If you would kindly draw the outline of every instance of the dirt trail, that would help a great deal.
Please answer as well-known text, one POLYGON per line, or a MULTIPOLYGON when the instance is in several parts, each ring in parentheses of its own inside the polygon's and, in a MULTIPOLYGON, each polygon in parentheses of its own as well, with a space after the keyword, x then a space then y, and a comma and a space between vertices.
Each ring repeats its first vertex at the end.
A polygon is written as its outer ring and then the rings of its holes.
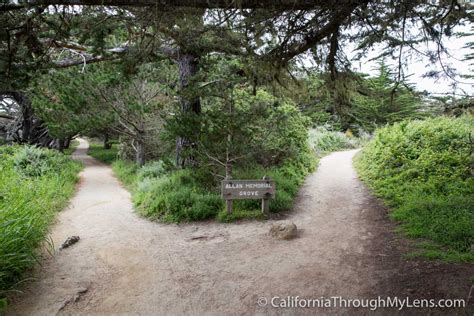
MULTIPOLYGON (((38 279, 28 285, 23 295, 19 296, 8 310, 9 314, 30 315, 79 314, 86 315, 151 314, 174 315, 306 314, 344 312, 340 309, 278 309, 257 304, 258 297, 291 296, 318 298, 323 296, 364 297, 393 294, 398 295, 409 294, 421 297, 442 296, 452 292, 454 283, 460 295, 467 296, 468 282, 466 278, 472 266, 436 264, 427 277, 432 284, 426 284, 413 267, 424 269, 433 264, 420 261, 406 261, 400 254, 405 246, 391 231, 393 227, 385 218, 383 209, 358 180, 352 167, 351 160, 356 151, 336 152, 322 159, 318 171, 307 178, 298 198, 294 210, 286 219, 294 222, 301 231, 299 238, 289 241, 277 241, 267 235, 273 221, 226 224, 211 222, 177 225, 166 225, 150 222, 134 214, 129 193, 121 186, 109 167, 100 163, 86 155, 88 143, 80 139, 80 144, 74 156, 85 163, 78 189, 68 208, 59 214, 51 236, 57 248, 68 236, 79 235, 82 239, 70 248, 56 252, 54 257, 47 258, 35 273, 38 279), (417 283, 408 285, 400 283, 404 278, 417 283)), ((365 314, 368 310, 349 310, 365 314)))

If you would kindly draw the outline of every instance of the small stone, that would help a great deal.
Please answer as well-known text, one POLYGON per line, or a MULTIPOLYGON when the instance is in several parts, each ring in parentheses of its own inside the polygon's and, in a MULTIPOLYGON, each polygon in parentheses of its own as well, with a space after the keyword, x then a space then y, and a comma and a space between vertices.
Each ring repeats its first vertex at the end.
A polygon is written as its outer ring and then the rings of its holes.
POLYGON ((270 235, 275 238, 278 239, 283 240, 287 240, 295 238, 297 235, 297 228, 295 224, 293 223, 287 223, 281 224, 275 223, 277 224, 273 224, 270 230, 270 235))
POLYGON ((59 312, 63 310, 69 305, 73 303, 77 303, 81 298, 82 295, 88 292, 88 288, 82 287, 81 287, 76 290, 76 293, 67 299, 63 301, 58 310, 58 312, 59 312))
POLYGON ((77 289, 77 294, 83 294, 87 292, 88 290, 88 288, 82 287, 81 287, 77 289))
POLYGON ((59 249, 61 250, 69 247, 76 243, 80 240, 80 237, 78 236, 70 236, 72 237, 68 237, 64 243, 63 243, 59 249))

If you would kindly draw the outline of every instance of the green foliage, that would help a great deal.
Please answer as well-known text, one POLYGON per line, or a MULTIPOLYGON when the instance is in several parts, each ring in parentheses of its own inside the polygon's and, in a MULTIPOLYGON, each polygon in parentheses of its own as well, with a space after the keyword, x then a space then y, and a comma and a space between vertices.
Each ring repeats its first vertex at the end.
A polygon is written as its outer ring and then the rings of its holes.
MULTIPOLYGON (((133 201, 140 215, 164 222, 177 222, 203 220, 216 217, 222 221, 229 221, 244 218, 262 218, 259 200, 240 200, 234 202, 234 213, 229 215, 224 212, 224 202, 220 196, 219 185, 207 170, 198 169, 174 170, 165 163, 159 161, 150 163, 140 168, 133 164, 122 160, 118 160, 113 163, 113 169, 121 181, 132 191, 133 201)), ((268 167, 266 168, 260 165, 241 166, 234 171, 237 179, 259 179, 266 175, 275 180, 277 188, 276 198, 270 201, 270 212, 276 212, 287 211, 291 209, 293 201, 305 176, 315 168, 317 162, 312 152, 306 151, 296 158, 287 161, 280 166, 268 167)))
POLYGON ((102 162, 108 164, 112 164, 118 157, 118 151, 116 143, 111 145, 113 146, 109 149, 105 149, 102 145, 97 143, 91 142, 90 145, 88 152, 89 155, 102 162))
POLYGON ((162 160, 157 160, 159 161, 153 161, 149 163, 146 164, 140 168, 137 175, 139 180, 142 180, 146 178, 156 178, 160 177, 169 171, 174 168, 170 162, 166 162, 162 160))
POLYGON ((279 99, 262 89, 257 90, 255 95, 251 94, 248 88, 234 88, 221 98, 211 98, 204 103, 204 108, 200 123, 201 129, 197 134, 193 128, 198 124, 179 124, 189 128, 189 133, 194 133, 194 140, 198 143, 199 159, 204 164, 213 165, 224 176, 224 165, 228 159, 233 165, 240 166, 250 163, 262 165, 266 167, 278 165, 289 159, 296 157, 307 150, 307 131, 310 121, 299 111, 291 100, 283 98, 279 99))
POLYGON ((73 155, 71 154, 75 151, 79 144, 79 141, 75 139, 71 141, 69 146, 66 150, 65 148, 63 152, 65 155, 73 155))
POLYGON ((133 192, 133 188, 135 183, 137 179, 137 173, 138 167, 136 164, 121 160, 117 160, 112 163, 112 168, 115 173, 125 186, 133 192))
POLYGON ((329 152, 341 150, 346 149, 351 149, 356 148, 361 146, 368 141, 370 135, 363 133, 357 137, 353 135, 349 131, 345 133, 329 130, 327 127, 321 126, 310 130, 309 135, 309 142, 310 146, 318 155, 322 155, 329 152))
POLYGON ((432 258, 436 252, 441 259, 449 252, 452 259, 473 261, 472 246, 474 242, 474 179, 473 175, 474 161, 472 149, 472 137, 474 122, 472 115, 459 118, 440 117, 423 121, 403 122, 378 130, 373 140, 366 146, 355 162, 361 176, 377 194, 384 198, 394 209, 391 216, 402 223, 402 227, 408 236, 426 238, 439 247, 429 252, 432 258))
POLYGON ((237 220, 248 219, 262 220, 265 218, 261 210, 255 210, 251 211, 245 210, 240 210, 238 209, 229 214, 224 208, 223 210, 218 213, 216 218, 220 222, 228 222, 226 223, 237 221, 237 220))
POLYGON ((288 159, 298 157, 300 153, 307 150, 308 128, 310 124, 309 119, 302 114, 291 101, 287 99, 279 100, 275 98, 271 98, 267 93, 267 97, 273 103, 273 107, 267 106, 267 112, 260 118, 254 121, 254 126, 251 127, 253 131, 253 136, 247 144, 247 148, 252 144, 255 146, 253 158, 259 162, 266 166, 277 165, 288 159))
MULTIPOLYGON (((268 176, 276 182, 277 192, 274 199, 270 200, 269 211, 275 213, 290 210, 300 187, 306 175, 315 169, 317 160, 312 153, 306 152, 296 159, 289 160, 280 166, 267 167, 251 165, 244 167, 235 170, 235 179, 261 179, 265 176, 268 176)), ((233 202, 235 210, 244 212, 260 210, 261 204, 261 200, 237 200, 233 202)))
POLYGON ((311 74, 301 80, 301 85, 305 88, 292 98, 296 101, 303 113, 311 118, 314 125, 330 125, 335 130, 345 131, 351 128, 357 135, 361 131, 371 132, 376 128, 387 123, 392 123, 407 119, 421 118, 431 114, 431 110, 423 106, 422 100, 417 92, 405 81, 397 83, 396 74, 392 73, 382 58, 377 67, 378 73, 374 76, 356 73, 340 73, 334 81, 324 74, 311 74))
MULTIPOLYGON (((221 93, 220 97, 203 99, 203 112, 200 116, 194 115, 178 115, 168 122, 167 130, 172 139, 185 135, 198 144, 198 160, 201 166, 190 170, 176 170, 160 161, 148 164, 137 170, 135 183, 131 185, 134 202, 140 215, 166 222, 176 222, 209 219, 216 217, 224 208, 224 203, 220 195, 220 184, 215 174, 224 174, 223 164, 215 162, 236 158, 232 162, 234 179, 261 179, 265 174, 275 180, 278 190, 275 199, 270 202, 270 212, 279 212, 289 210, 304 178, 310 171, 314 170, 316 160, 307 143, 309 119, 302 115, 291 100, 283 98, 278 99, 263 89, 256 90, 256 95, 251 94, 247 88, 228 88, 217 85, 207 89, 221 88, 217 93, 221 93), (199 133, 193 128, 200 126, 199 133)), ((217 218, 225 221, 244 217, 255 218, 255 212, 260 212, 260 200, 242 200, 234 202, 235 214, 229 216, 222 213, 217 218)))
POLYGON ((158 219, 164 222, 175 222, 199 220, 203 220, 215 216, 219 210, 223 208, 223 202, 219 195, 207 192, 199 184, 193 175, 191 170, 181 170, 155 178, 147 177, 138 182, 134 196, 134 202, 140 214, 153 219, 158 219))
POLYGON ((54 69, 43 75, 38 77, 33 86, 32 104, 36 114, 45 122, 51 135, 60 138, 72 136, 78 133, 86 134, 98 130, 103 130, 115 123, 114 113, 108 108, 97 94, 95 88, 100 87, 108 86, 117 78, 116 68, 109 65, 89 65, 86 71, 81 71, 76 67, 64 69, 54 69))
POLYGON ((29 146, 24 146, 17 151, 13 157, 14 168, 17 173, 18 174, 25 177, 39 177, 44 175, 60 173, 62 166, 66 165, 69 158, 64 155, 52 150, 45 150, 37 147, 29 146))
POLYGON ((37 262, 38 254, 38 248, 45 240, 49 225, 57 212, 63 208, 74 191, 77 174, 81 168, 80 164, 55 151, 31 147, 9 146, 1 146, 0 151, 0 298, 4 295, 22 279, 22 275, 25 270, 30 268, 37 262))
POLYGON ((383 59, 379 64, 377 76, 362 81, 362 86, 358 87, 358 91, 363 91, 363 93, 358 92, 354 92, 353 98, 352 115, 356 120, 356 124, 366 131, 371 131, 377 127, 389 123, 397 122, 406 119, 423 118, 426 114, 421 111, 421 99, 412 90, 406 82, 402 82, 397 84, 393 78, 394 76, 390 71, 383 59))

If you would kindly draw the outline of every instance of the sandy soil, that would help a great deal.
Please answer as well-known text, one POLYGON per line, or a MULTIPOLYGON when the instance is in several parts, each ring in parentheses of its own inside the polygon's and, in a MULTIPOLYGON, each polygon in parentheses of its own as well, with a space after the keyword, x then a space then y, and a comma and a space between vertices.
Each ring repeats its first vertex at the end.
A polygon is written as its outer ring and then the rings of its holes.
MULTIPOLYGON (((113 175, 111 169, 86 155, 88 143, 80 139, 80 144, 74 156, 85 163, 78 189, 68 208, 60 213, 50 235, 57 247, 69 236, 76 235, 82 237, 78 243, 44 259, 41 267, 33 272, 37 280, 26 285, 23 294, 15 298, 7 313, 13 315, 37 315, 72 314, 91 315, 148 314, 173 315, 313 314, 368 314, 367 309, 330 308, 308 309, 282 309, 269 306, 271 297, 297 296, 311 298, 338 296, 349 298, 366 298, 389 295, 418 298, 467 298, 473 279, 473 265, 447 264, 414 259, 409 260, 402 255, 411 249, 411 244, 393 232, 395 226, 386 218, 386 211, 358 180, 352 165, 352 158, 356 151, 336 152, 322 159, 318 171, 306 179, 293 210, 285 220, 294 222, 300 230, 299 238, 289 241, 274 240, 267 234, 274 220, 260 222, 250 221, 228 224, 210 222, 179 225, 166 225, 150 222, 134 214, 129 194, 113 175), (268 306, 259 306, 256 301, 261 297, 267 298, 268 306)), ((466 309, 432 310, 429 313, 473 315, 472 303, 466 309)), ((378 310, 378 314, 397 314, 395 309, 378 310)), ((419 312, 421 310, 402 310, 403 314, 419 312)))

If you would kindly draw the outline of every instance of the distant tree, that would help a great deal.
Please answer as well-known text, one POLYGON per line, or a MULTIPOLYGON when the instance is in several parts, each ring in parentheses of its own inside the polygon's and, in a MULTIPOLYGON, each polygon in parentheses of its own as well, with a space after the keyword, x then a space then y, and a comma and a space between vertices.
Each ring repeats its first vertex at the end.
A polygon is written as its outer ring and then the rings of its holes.
POLYGON ((114 115, 94 93, 93 88, 103 82, 101 76, 105 76, 109 71, 107 65, 93 65, 83 72, 76 67, 65 69, 54 69, 36 79, 34 83, 34 88, 32 92, 33 107, 38 116, 46 123, 50 132, 54 137, 65 138, 74 136, 78 134, 88 135, 93 134, 101 134, 109 129, 116 123, 114 115))
POLYGON ((140 166, 146 163, 147 155, 147 144, 152 143, 153 138, 157 137, 157 132, 162 131, 164 127, 164 122, 162 118, 165 114, 163 112, 173 101, 172 96, 169 92, 169 87, 171 83, 166 81, 166 74, 159 74, 159 72, 166 71, 167 67, 155 68, 155 64, 147 64, 141 66, 138 72, 135 76, 128 78, 121 78, 107 84, 98 85, 95 87, 91 87, 91 91, 100 99, 105 108, 109 110, 114 115, 116 122, 112 127, 115 132, 129 140, 129 144, 135 153, 135 162, 140 166), (157 81, 160 77, 162 81, 157 81))
POLYGON ((416 93, 412 87, 406 82, 401 82, 396 80, 383 60, 378 63, 378 72, 377 76, 363 80, 354 95, 351 113, 355 123, 366 130, 372 130, 379 126, 409 118, 419 118, 427 114, 421 111, 422 101, 419 93, 416 93))

